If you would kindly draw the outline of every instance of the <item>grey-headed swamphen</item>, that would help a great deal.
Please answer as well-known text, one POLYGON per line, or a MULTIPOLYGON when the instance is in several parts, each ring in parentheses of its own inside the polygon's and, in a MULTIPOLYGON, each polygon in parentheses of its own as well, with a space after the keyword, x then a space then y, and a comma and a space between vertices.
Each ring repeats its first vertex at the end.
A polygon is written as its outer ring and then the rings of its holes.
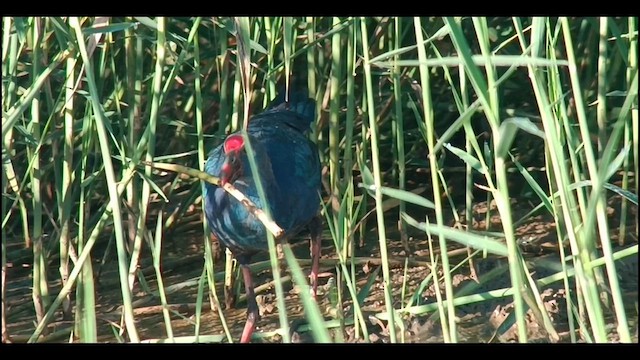
MULTIPOLYGON (((250 119, 247 130, 247 135, 254 153, 259 173, 273 220, 284 230, 284 240, 290 239, 308 226, 310 232, 312 265, 310 280, 314 299, 317 291, 317 279, 321 242, 321 220, 319 216, 319 194, 321 182, 321 168, 316 146, 305 135, 315 117, 315 102, 302 91, 292 92, 287 102, 282 91, 266 110, 250 119)), ((206 219, 213 234, 221 243, 232 251, 242 270, 247 296, 247 318, 240 342, 249 342, 260 314, 256 302, 252 276, 248 265, 252 256, 259 252, 268 250, 267 229, 246 207, 220 187, 205 182, 203 193, 206 219)), ((241 134, 235 133, 228 136, 222 144, 210 152, 205 168, 206 173, 219 177, 222 186, 227 182, 233 185, 260 208, 266 206, 260 199, 245 148, 244 139, 241 134)))

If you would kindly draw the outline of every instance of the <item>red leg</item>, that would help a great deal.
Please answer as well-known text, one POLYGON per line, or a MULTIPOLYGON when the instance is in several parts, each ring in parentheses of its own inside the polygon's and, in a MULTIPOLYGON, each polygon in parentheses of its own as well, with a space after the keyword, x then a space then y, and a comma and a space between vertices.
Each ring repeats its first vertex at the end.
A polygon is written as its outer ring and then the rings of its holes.
POLYGON ((318 279, 319 264, 319 260, 321 252, 322 228, 322 221, 320 217, 316 217, 309 225, 310 231, 310 249, 312 260, 312 265, 310 277, 311 291, 311 296, 316 300, 318 279))
POLYGON ((246 265, 241 265, 245 286, 246 291, 247 307, 247 319, 243 331, 241 338, 241 343, 246 343, 250 342, 252 334, 255 329, 257 320, 259 319, 259 309, 256 301, 253 282, 252 275, 248 266, 246 265))

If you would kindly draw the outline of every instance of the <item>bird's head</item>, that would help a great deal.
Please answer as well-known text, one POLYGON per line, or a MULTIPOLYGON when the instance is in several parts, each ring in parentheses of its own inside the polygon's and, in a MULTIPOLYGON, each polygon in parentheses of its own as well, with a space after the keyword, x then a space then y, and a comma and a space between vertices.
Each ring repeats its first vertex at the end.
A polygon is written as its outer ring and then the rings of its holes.
POLYGON ((221 185, 228 183, 233 183, 238 177, 242 175, 242 168, 241 152, 244 151, 244 140, 242 136, 237 134, 228 136, 224 143, 225 160, 222 166, 220 179, 221 185))

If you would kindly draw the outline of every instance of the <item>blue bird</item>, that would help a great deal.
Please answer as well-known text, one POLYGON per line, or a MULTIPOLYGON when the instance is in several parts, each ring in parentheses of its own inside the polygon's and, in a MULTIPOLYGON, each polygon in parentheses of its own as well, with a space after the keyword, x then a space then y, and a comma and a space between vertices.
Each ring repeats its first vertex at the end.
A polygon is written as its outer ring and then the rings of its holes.
MULTIPOLYGON (((247 137, 251 145, 272 218, 284 231, 283 240, 288 240, 306 228, 310 230, 312 266, 310 278, 312 297, 316 297, 321 240, 321 230, 322 222, 319 216, 320 202, 321 168, 316 145, 305 136, 315 116, 315 102, 302 91, 292 91, 287 102, 283 91, 274 99, 266 110, 250 119, 247 130, 247 137)), ((206 219, 213 235, 234 254, 242 270, 247 298, 247 318, 240 342, 249 342, 259 316, 252 276, 248 265, 252 256, 259 252, 268 251, 267 229, 246 207, 220 187, 205 182, 203 192, 206 219)), ((206 172, 220 179, 220 186, 230 182, 259 208, 264 209, 265 205, 259 196, 245 147, 245 140, 239 132, 227 136, 224 142, 210 152, 205 168, 206 172)))

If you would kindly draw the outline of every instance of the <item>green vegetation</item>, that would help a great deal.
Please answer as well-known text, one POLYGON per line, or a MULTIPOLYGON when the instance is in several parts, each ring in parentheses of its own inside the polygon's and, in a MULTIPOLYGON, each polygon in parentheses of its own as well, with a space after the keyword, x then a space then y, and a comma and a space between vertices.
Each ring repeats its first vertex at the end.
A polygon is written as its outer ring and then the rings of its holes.
MULTIPOLYGON (((619 261, 637 256, 638 92, 637 18, 358 18, 354 17, 252 18, 120 18, 4 17, 2 21, 2 190, 2 337, 3 341, 140 342, 237 342, 217 289, 235 276, 217 255, 202 219, 200 178, 155 167, 149 163, 169 163, 202 170, 209 150, 223 141, 225 134, 242 128, 249 114, 261 111, 289 79, 305 83, 319 106, 311 133, 326 169, 322 200, 325 225, 323 266, 333 273, 324 296, 329 299, 331 314, 308 297, 307 261, 295 256, 290 246, 282 248, 289 275, 278 270, 275 242, 270 245, 270 261, 255 263, 253 271, 272 269, 279 310, 286 308, 284 283, 291 280, 298 287, 306 323, 296 330, 310 331, 315 342, 346 341, 345 328, 353 327, 354 338, 369 342, 372 320, 385 325, 388 342, 409 342, 405 319, 429 316, 442 330, 442 342, 461 342, 457 307, 506 298, 514 303, 514 312, 495 330, 499 336, 515 323, 518 342, 528 342, 527 322, 534 318, 551 341, 590 342, 637 341, 637 286, 632 297, 620 285, 619 261), (517 230, 538 215, 548 220, 556 246, 549 276, 535 275, 528 264, 538 261, 522 254, 526 235, 517 230), (197 278, 177 284, 163 277, 170 266, 162 261, 181 237, 192 236, 202 248, 197 278), (135 301, 145 295, 162 307, 163 338, 150 337, 140 328, 135 301), (185 317, 169 302, 170 295, 188 288, 197 293, 191 332, 175 331, 173 321, 185 317), (544 305, 543 288, 556 283, 565 293, 566 332, 557 329, 544 305), (457 288, 453 275, 473 273, 477 262, 503 258, 509 266, 494 269, 469 286, 457 288), (202 334, 202 314, 213 311, 221 318, 223 334, 202 334), (8 289, 26 268, 29 280, 11 288, 30 292, 30 301, 13 304, 8 289), (407 256, 416 250, 418 239, 426 241, 427 261, 391 254, 389 246, 397 242, 407 256), (119 296, 104 297, 104 275, 111 270, 119 296), (481 289, 492 276, 509 278, 511 286, 499 289, 481 289), (419 265, 431 271, 416 284, 407 283, 408 272, 419 265), (100 310, 117 305, 121 320, 101 320, 100 310), (379 288, 381 306, 372 313, 364 304, 379 288), (358 252, 363 246, 377 249, 377 263, 366 260, 358 252), (61 317, 74 323, 61 329, 50 324, 61 317), (26 319, 30 325, 13 334, 11 325, 26 319), (378 264, 363 276, 362 264, 378 264), (485 215, 473 212, 482 202, 487 210, 485 215), (425 302, 424 291, 430 287, 436 290, 425 302), (400 271, 402 282, 394 281, 394 269, 400 271)), ((279 329, 254 336, 291 341, 288 311, 278 311, 279 329)))

